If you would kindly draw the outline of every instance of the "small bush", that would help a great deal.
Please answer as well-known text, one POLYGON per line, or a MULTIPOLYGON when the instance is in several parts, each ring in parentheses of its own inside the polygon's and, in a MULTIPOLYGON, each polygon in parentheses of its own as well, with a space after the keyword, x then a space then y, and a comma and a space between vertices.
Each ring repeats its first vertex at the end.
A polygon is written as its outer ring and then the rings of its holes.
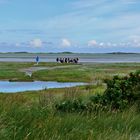
POLYGON ((61 102, 58 104, 56 104, 56 109, 63 112, 78 112, 76 111, 81 112, 84 110, 85 110, 86 107, 83 102, 82 104, 82 100, 79 99, 76 99, 72 100, 66 100, 62 102, 61 102))

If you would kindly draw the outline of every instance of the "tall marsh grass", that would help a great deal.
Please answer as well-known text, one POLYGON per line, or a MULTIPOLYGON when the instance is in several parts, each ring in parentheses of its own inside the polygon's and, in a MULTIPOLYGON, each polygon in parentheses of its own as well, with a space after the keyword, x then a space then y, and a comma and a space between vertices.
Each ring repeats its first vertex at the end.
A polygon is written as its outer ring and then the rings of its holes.
POLYGON ((13 139, 18 140, 22 139, 33 140, 40 140, 38 139, 45 140, 67 140, 65 139, 72 140, 78 139, 85 140, 113 140, 111 139, 120 140, 126 140, 135 139, 133 140, 139 139, 140 125, 140 114, 136 113, 135 107, 130 108, 130 109, 123 112, 117 112, 119 113, 113 112, 101 112, 89 114, 67 113, 50 113, 47 108, 34 106, 26 107, 21 105, 19 106, 15 105, 5 112, 4 109, 1 113, 0 118, 0 139, 5 140, 9 140, 13 139))
POLYGON ((81 94, 80 88, 73 88, 71 89, 67 88, 64 93, 61 97, 50 94, 42 93, 38 98, 37 102, 30 101, 29 98, 25 98, 24 95, 5 95, 1 94, 0 97, 0 139, 5 140, 53 140, 95 140, 136 140, 140 138, 140 115, 135 105, 126 110, 115 112, 117 111, 95 111, 91 113, 84 113, 78 112, 68 113, 60 112, 56 111, 53 107, 55 103, 61 100, 68 99, 74 100, 78 98, 82 98, 80 94, 81 94))

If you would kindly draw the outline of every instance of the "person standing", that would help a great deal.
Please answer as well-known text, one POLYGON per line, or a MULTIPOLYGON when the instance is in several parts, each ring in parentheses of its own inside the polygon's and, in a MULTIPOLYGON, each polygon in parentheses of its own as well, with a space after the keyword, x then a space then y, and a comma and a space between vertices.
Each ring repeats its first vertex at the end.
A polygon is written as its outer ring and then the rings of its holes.
POLYGON ((37 55, 36 60, 37 66, 39 63, 39 55, 38 57, 37 55))

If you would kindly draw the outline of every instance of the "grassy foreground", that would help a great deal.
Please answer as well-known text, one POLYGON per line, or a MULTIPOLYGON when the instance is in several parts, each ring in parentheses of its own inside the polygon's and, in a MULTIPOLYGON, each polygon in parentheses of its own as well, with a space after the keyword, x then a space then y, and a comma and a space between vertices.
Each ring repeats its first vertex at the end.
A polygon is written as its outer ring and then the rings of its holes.
MULTIPOLYGON (((41 91, 20 93, 14 94, 0 94, 0 139, 5 140, 47 140, 113 140, 140 140, 140 115, 135 104, 130 107, 125 109, 122 111, 107 111, 97 110, 93 112, 76 112, 70 113, 64 112, 60 112, 56 110, 55 105, 59 102, 64 99, 75 98, 82 98, 85 102, 91 96, 96 93, 103 94, 106 87, 100 82, 92 86, 83 86, 75 88, 57 89, 53 89, 41 91)), ((79 64, 77 67, 73 66, 70 68, 57 68, 49 70, 44 70, 38 71, 33 73, 32 80, 42 80, 65 81, 76 81, 93 82, 97 81, 102 80, 107 77, 111 77, 116 74, 125 75, 130 72, 140 69, 140 64, 136 63, 132 64, 128 63, 129 64, 97 64, 89 65, 79 64)), ((16 78, 19 80, 27 80, 27 79, 24 73, 19 71, 20 69, 32 67, 34 63, 0 63, 0 79, 11 79, 16 78)), ((40 66, 49 67, 60 66, 60 64, 52 63, 41 63, 40 66)))
MULTIPOLYGON (((4 95, 0 95, 0 139, 7 140, 15 139, 16 140, 26 139, 29 140, 67 140, 65 139, 71 140, 75 140, 79 139, 84 140, 128 140, 133 139, 131 140, 136 140, 140 138, 139 131, 140 133, 140 115, 137 111, 135 106, 132 107, 121 112, 115 112, 107 111, 109 112, 100 111, 96 111, 92 113, 77 113, 79 112, 71 113, 67 113, 59 112, 54 109, 54 104, 58 101, 60 97, 52 94, 48 94, 44 92, 44 93, 37 96, 34 99, 30 100, 29 97, 24 94, 4 95)), ((83 97, 86 98, 86 96, 83 97)), ((32 93, 27 93, 30 94, 32 93)))

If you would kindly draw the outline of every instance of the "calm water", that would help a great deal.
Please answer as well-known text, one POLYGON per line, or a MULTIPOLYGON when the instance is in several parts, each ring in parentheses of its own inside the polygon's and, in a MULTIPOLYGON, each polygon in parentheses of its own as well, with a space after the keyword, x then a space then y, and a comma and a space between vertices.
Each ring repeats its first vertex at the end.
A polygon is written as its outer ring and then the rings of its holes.
POLYGON ((140 54, 32 54, 25 53, 25 54, 20 53, 22 54, 16 53, 18 54, 0 54, 0 61, 2 62, 6 62, 10 61, 11 62, 34 62, 36 57, 36 55, 38 55, 40 57, 40 61, 43 62, 55 62, 57 57, 68 57, 72 58, 77 57, 80 59, 80 62, 88 62, 92 63, 93 62, 102 63, 125 62, 140 62, 140 54))
POLYGON ((34 91, 46 89, 55 88, 73 87, 76 86, 83 85, 86 83, 71 82, 67 82, 63 83, 59 82, 45 82, 41 81, 29 82, 14 82, 4 81, 0 81, 0 92, 5 93, 14 93, 19 92, 30 91, 34 91))

